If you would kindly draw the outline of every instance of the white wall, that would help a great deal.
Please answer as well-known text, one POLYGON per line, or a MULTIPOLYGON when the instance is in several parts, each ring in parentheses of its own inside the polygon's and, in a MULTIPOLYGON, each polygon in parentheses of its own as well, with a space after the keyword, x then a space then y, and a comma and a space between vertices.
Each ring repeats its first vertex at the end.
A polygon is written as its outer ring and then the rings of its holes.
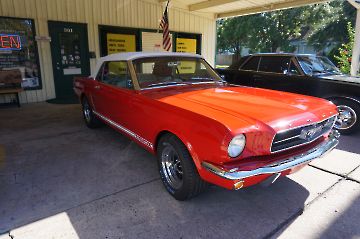
MULTIPOLYGON (((97 56, 100 56, 100 51, 98 29, 98 25, 105 25, 142 28, 157 29, 161 18, 163 9, 158 0, 0 0, 0 16, 31 18, 35 20, 36 35, 41 36, 48 36, 48 20, 87 23, 88 25, 89 51, 95 51, 97 56)), ((190 12, 184 9, 178 8, 175 4, 171 4, 169 14, 170 30, 202 34, 202 54, 213 66, 215 58, 215 49, 216 31, 215 16, 211 14, 201 14, 190 12)), ((20 99, 22 103, 44 101, 48 99, 55 98, 55 92, 52 67, 50 47, 50 43, 46 41, 38 41, 38 48, 43 89, 21 92, 20 99)), ((94 58, 91 63, 92 70, 96 63, 94 58)), ((0 103, 6 100, 4 97, 0 96, 0 103)))

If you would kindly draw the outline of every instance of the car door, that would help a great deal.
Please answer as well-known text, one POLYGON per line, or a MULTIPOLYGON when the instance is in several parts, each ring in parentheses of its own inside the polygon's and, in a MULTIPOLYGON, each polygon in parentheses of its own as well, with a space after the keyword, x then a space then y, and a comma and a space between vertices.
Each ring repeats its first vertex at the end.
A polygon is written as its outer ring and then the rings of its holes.
POLYGON ((282 55, 278 56, 262 56, 260 60, 258 71, 253 77, 255 87, 258 87, 270 89, 286 91, 289 90, 291 83, 288 79, 289 77, 288 73, 291 60, 291 56, 282 55))
POLYGON ((94 88, 93 96, 94 108, 101 118, 122 131, 122 127, 129 128, 129 123, 131 111, 131 100, 135 93, 129 72, 127 62, 125 61, 108 61, 103 64, 102 68, 101 77, 97 77, 97 83, 94 88))
POLYGON ((256 86, 254 83, 254 78, 257 74, 257 72, 261 56, 252 56, 241 65, 234 75, 233 82, 230 83, 232 83, 242 85, 252 86, 256 86))

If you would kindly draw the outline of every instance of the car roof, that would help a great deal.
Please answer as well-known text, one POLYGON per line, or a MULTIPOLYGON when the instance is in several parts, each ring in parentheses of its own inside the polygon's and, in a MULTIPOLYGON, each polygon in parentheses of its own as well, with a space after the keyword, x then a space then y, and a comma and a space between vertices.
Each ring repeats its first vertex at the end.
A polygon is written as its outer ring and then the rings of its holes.
POLYGON ((199 58, 203 58, 201 55, 189 53, 169 52, 127 52, 125 53, 117 53, 108 55, 104 57, 102 57, 97 60, 97 64, 94 73, 90 76, 94 78, 95 78, 99 70, 104 62, 111 61, 126 61, 144 58, 155 57, 188 57, 199 58))
POLYGON ((99 61, 120 61, 124 60, 126 61, 131 60, 148 57, 165 57, 169 56, 170 57, 174 56, 181 57, 190 57, 203 58, 199 55, 190 53, 169 52, 168 52, 128 52, 124 53, 117 53, 108 55, 99 59, 99 61))
POLYGON ((253 53, 255 54, 250 54, 250 56, 316 56, 316 54, 306 54, 290 53, 253 53))

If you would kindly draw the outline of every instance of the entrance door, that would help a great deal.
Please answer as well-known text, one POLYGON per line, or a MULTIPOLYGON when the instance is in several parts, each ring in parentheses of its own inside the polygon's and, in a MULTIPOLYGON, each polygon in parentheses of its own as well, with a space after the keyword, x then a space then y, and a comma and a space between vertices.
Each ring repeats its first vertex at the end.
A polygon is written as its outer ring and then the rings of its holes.
POLYGON ((90 75, 90 67, 87 31, 87 25, 85 24, 49 21, 48 23, 50 38, 51 36, 51 50, 56 97, 62 99, 74 98, 73 85, 73 79, 77 76, 86 76, 90 75))

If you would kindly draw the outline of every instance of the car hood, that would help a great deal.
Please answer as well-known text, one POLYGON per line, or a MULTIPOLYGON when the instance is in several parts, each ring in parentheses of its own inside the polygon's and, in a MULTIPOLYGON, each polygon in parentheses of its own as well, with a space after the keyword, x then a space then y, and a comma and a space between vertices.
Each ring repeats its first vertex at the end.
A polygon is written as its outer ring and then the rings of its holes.
POLYGON ((313 122, 317 122, 336 114, 336 108, 331 102, 318 98, 277 91, 247 87, 212 87, 214 88, 200 89, 190 91, 178 92, 175 94, 170 94, 160 98, 159 100, 188 110, 196 111, 195 108, 199 109, 199 104, 203 107, 218 111, 220 113, 216 116, 216 120, 221 121, 221 114, 228 114, 236 117, 243 122, 253 124, 261 122, 271 127, 276 131, 282 130, 295 127, 313 122))
POLYGON ((340 81, 354 83, 360 84, 360 77, 345 75, 346 74, 343 74, 339 75, 320 75, 317 77, 324 79, 340 81))

